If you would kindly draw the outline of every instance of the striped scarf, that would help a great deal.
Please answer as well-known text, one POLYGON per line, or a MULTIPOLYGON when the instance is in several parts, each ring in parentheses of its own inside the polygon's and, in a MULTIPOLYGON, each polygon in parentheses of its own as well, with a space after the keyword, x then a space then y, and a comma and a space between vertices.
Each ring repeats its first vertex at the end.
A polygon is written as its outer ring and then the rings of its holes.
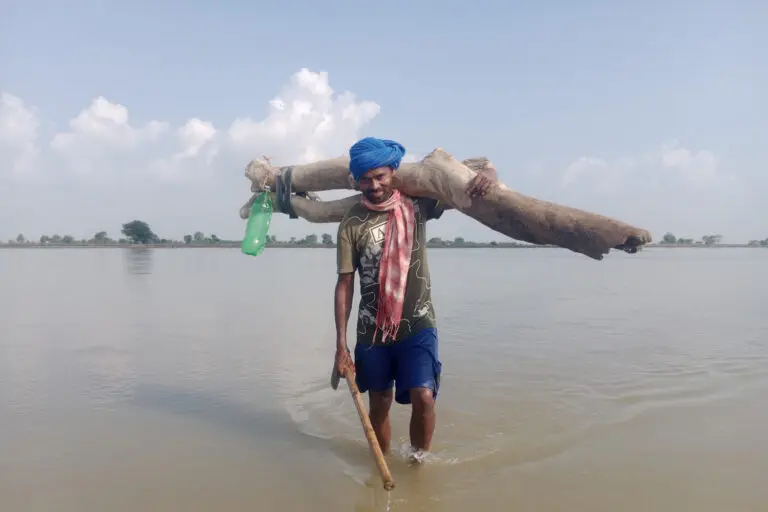
POLYGON ((414 237, 415 218, 413 201, 394 190, 392 196, 387 200, 379 204, 370 203, 363 195, 362 204, 368 209, 379 212, 388 212, 388 219, 386 227, 383 252, 379 266, 379 291, 376 327, 373 338, 375 340, 378 330, 382 331, 382 343, 388 337, 395 339, 401 320, 407 275, 409 270, 414 237))

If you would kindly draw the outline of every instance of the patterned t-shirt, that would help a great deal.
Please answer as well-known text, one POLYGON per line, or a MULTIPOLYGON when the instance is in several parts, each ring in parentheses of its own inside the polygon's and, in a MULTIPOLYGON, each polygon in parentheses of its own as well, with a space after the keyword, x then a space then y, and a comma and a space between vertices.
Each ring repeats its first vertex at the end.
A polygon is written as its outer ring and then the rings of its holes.
MULTIPOLYGON (((358 271, 360 280, 360 299, 357 326, 357 343, 370 346, 376 328, 377 306, 379 291, 379 267, 388 217, 387 212, 374 212, 357 202, 346 214, 339 225, 337 240, 337 270, 338 274, 358 271)), ((426 253, 426 220, 439 218, 443 212, 437 201, 429 198, 411 198, 414 204, 415 232, 410 266, 407 276, 402 316, 394 342, 398 342, 422 329, 436 326, 435 313, 431 298, 431 285, 426 253)), ((376 334, 376 343, 381 344, 381 330, 376 334)), ((385 343, 394 343, 389 337, 385 343)))

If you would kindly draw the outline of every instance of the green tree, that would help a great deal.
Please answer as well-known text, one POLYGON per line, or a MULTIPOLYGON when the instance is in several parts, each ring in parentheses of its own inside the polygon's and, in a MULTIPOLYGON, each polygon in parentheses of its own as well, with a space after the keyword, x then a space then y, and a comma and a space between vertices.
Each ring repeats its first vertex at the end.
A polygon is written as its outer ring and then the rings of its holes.
POLYGON ((106 232, 105 231, 101 231, 94 234, 92 241, 92 243, 99 244, 106 244, 110 242, 111 242, 106 232))
POLYGON ((61 242, 65 244, 71 244, 75 241, 73 236, 69 235, 66 235, 61 238, 61 242))
POLYGON ((134 220, 133 221, 123 224, 121 232, 134 243, 147 244, 156 241, 158 238, 156 234, 152 231, 150 227, 145 221, 134 220))
POLYGON ((662 241, 662 243, 667 244, 676 244, 677 242, 677 238, 672 233, 668 232, 663 236, 662 241))
POLYGON ((192 235, 186 234, 188 235, 184 235, 183 239, 185 244, 189 244, 191 243, 193 238, 192 235))
POLYGON ((216 235, 211 233, 210 238, 211 243, 216 244, 218 244, 220 241, 219 237, 216 235))
POLYGON ((462 237, 455 237, 454 241, 454 245, 458 245, 460 246, 465 244, 465 239, 462 237))
POLYGON ((24 235, 23 234, 19 234, 16 239, 16 243, 21 244, 22 244, 26 243, 26 239, 24 235))
POLYGON ((332 245, 333 243, 333 236, 327 233, 323 233, 325 234, 322 234, 322 244, 327 245, 332 245))
POLYGON ((712 235, 706 235, 702 237, 702 242, 707 245, 719 244, 722 239, 722 235, 716 234, 712 235))
POLYGON ((318 236, 315 234, 311 234, 309 235, 308 235, 304 238, 303 243, 307 245, 313 245, 318 243, 318 236))
POLYGON ((194 233, 193 237, 194 241, 199 243, 204 241, 205 240, 205 236, 203 232, 198 231, 194 233))

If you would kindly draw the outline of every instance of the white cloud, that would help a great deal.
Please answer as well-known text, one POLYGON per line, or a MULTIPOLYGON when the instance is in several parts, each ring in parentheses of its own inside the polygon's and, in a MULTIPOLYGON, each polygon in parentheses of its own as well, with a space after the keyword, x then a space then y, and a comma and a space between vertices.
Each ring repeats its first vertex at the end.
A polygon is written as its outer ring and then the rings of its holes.
MULTIPOLYGON (((202 148, 215 137, 216 131, 212 123, 203 121, 195 118, 190 120, 182 127, 178 130, 178 137, 183 147, 182 150, 175 155, 177 159, 190 158, 197 156, 202 148)), ((209 154, 210 157, 215 156, 216 149, 214 147, 209 154)))
POLYGON ((334 92, 329 85, 327 73, 315 73, 303 68, 291 78, 290 82, 277 97, 271 100, 269 113, 266 119, 256 122, 249 118, 235 120, 230 127, 227 134, 235 152, 255 156, 264 151, 277 162, 303 163, 343 154, 353 142, 359 138, 360 130, 378 115, 380 108, 376 103, 368 101, 358 102, 352 93, 346 92, 334 97, 334 92))
POLYGON ((90 105, 69 121, 67 129, 54 134, 48 141, 39 139, 38 128, 40 124, 39 113, 16 97, 4 92, 0 105, 0 163, 16 175, 32 170, 58 174, 65 163, 66 170, 80 174, 109 173, 156 173, 159 178, 183 178, 196 172, 212 172, 221 166, 236 163, 239 170, 251 159, 265 153, 278 163, 301 163, 342 154, 359 137, 361 129, 379 114, 380 107, 374 102, 357 100, 349 91, 336 96, 328 81, 328 73, 302 69, 291 77, 290 81, 270 103, 269 112, 265 119, 255 121, 249 117, 235 119, 228 128, 218 129, 209 121, 193 118, 174 130, 167 121, 153 120, 141 126, 132 124, 127 107, 104 97, 95 98, 90 105))
POLYGON ((665 168, 680 172, 688 179, 696 183, 708 182, 716 178, 716 174, 718 169, 718 163, 713 153, 707 150, 692 151, 688 149, 679 147, 678 141, 674 141, 664 145, 659 152, 655 153, 650 156, 650 160, 655 163, 659 162, 665 168))
POLYGON ((40 152, 37 146, 38 139, 39 123, 37 112, 24 104, 23 100, 4 91, 0 96, 0 174, 4 171, 12 175, 17 176, 33 172, 37 166, 40 152))
POLYGON ((123 105, 111 102, 103 97, 97 97, 91 104, 68 123, 70 129, 54 134, 48 146, 47 161, 41 163, 46 166, 45 171, 52 172, 63 163, 67 169, 80 174, 105 173, 112 171, 131 171, 130 166, 140 167, 151 153, 152 146, 160 142, 169 130, 169 123, 160 121, 151 121, 142 127, 135 127, 130 124, 128 109, 123 105), (59 165, 53 165, 54 159, 59 165))
POLYGON ((721 181, 729 181, 732 177, 725 173, 719 172, 719 164, 714 154, 708 150, 691 150, 680 146, 678 140, 662 144, 658 149, 650 150, 638 155, 629 155, 620 157, 611 162, 604 158, 591 156, 581 156, 567 165, 561 176, 561 186, 565 187, 589 185, 596 192, 613 192, 622 187, 627 179, 641 179, 651 183, 657 183, 659 179, 668 183, 672 179, 681 179, 689 185, 702 186, 713 185, 721 181))
POLYGON ((722 166, 712 151, 704 149, 692 149, 681 146, 678 141, 671 141, 653 149, 613 159, 593 156, 582 156, 572 161, 561 173, 558 191, 552 199, 580 208, 599 212, 645 227, 655 233, 656 238, 668 230, 696 238, 710 232, 730 233, 738 240, 750 236, 751 232, 759 233, 761 228, 752 220, 755 216, 748 187, 737 175, 722 166))

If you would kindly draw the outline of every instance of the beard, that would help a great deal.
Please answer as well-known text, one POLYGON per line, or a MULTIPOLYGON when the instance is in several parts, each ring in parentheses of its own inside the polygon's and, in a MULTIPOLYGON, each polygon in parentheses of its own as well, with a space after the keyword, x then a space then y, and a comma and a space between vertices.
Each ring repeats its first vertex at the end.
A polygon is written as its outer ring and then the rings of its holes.
POLYGON ((391 190, 369 191, 363 192, 364 197, 370 202, 376 204, 386 201, 392 194, 392 190, 391 190))

